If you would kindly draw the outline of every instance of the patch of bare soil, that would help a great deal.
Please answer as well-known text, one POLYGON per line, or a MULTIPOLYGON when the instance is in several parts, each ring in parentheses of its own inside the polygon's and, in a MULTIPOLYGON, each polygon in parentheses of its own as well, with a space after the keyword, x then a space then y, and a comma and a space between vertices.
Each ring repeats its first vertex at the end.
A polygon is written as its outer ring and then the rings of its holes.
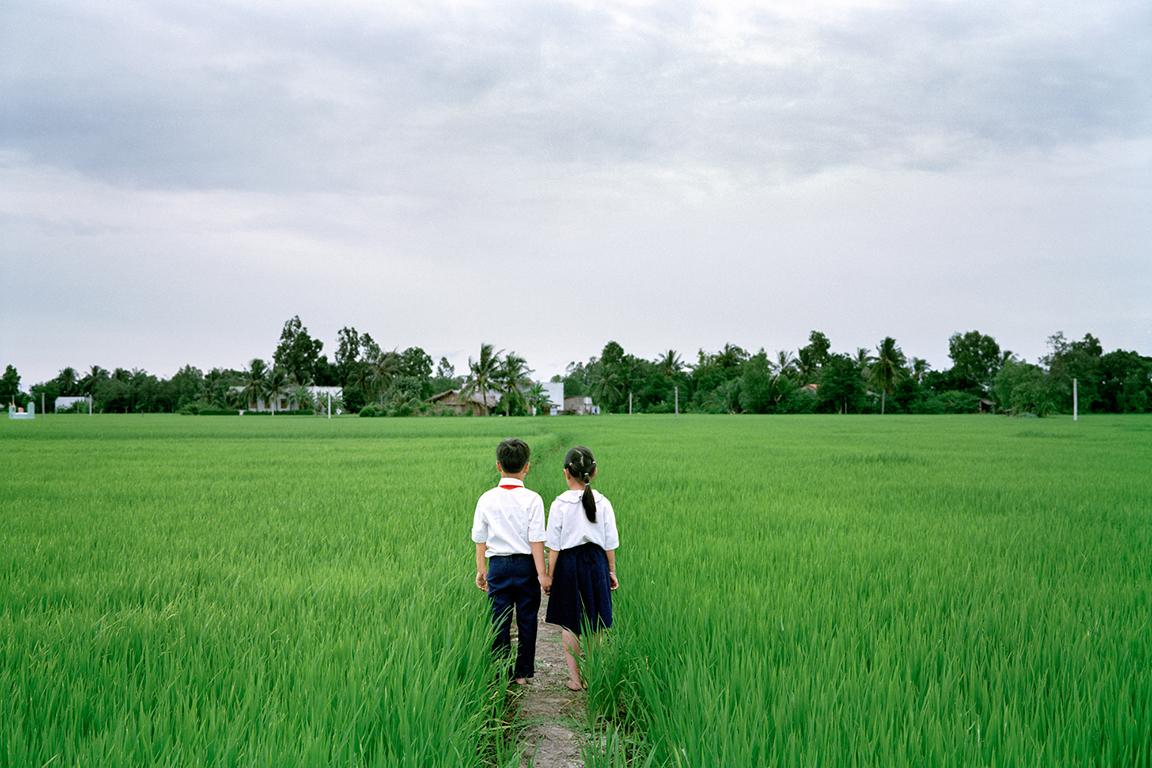
POLYGON ((587 723, 584 693, 570 691, 566 685, 567 671, 559 628, 544 622, 548 598, 544 595, 540 610, 535 676, 523 690, 519 702, 519 718, 523 724, 522 737, 524 748, 522 766, 540 768, 583 768, 582 750, 588 737, 584 729, 587 723))

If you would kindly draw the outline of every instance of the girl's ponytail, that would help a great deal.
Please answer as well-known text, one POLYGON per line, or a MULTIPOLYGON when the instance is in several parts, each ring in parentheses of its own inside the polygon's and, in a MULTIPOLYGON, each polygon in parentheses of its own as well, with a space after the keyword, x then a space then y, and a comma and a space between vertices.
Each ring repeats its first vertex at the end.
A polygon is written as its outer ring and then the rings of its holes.
POLYGON ((596 505, 591 486, 591 480, 596 470, 596 463, 589 448, 577 446, 568 451, 564 465, 571 476, 584 484, 584 488, 581 499, 582 505, 589 522, 596 523, 596 505))

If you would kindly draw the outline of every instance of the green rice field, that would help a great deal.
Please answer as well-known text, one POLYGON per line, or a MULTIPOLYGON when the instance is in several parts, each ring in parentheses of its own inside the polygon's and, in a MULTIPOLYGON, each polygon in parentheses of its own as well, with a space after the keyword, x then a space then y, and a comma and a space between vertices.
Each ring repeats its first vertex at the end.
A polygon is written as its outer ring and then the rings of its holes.
POLYGON ((486 599, 472 584, 471 514, 478 494, 494 483, 494 448, 505 435, 523 436, 535 450, 528 484, 548 500, 565 488, 559 466, 565 447, 582 442, 594 449, 602 472, 596 485, 613 500, 621 533, 615 628, 588 648, 590 766, 1152 766, 1152 417, 1017 419, 1001 417, 670 417, 382 419, 284 417, 52 416, 0 425, 0 766, 517 766, 515 705, 489 655, 486 599))

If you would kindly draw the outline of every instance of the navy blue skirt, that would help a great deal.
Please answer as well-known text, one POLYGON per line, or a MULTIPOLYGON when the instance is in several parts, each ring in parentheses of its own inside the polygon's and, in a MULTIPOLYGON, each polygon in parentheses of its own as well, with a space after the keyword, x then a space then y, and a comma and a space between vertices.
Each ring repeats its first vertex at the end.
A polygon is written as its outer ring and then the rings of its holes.
POLYGON ((546 615, 546 622, 561 626, 579 636, 586 630, 593 631, 612 627, 612 606, 608 563, 605 551, 598 544, 587 543, 570 549, 561 550, 553 574, 553 578, 546 615))

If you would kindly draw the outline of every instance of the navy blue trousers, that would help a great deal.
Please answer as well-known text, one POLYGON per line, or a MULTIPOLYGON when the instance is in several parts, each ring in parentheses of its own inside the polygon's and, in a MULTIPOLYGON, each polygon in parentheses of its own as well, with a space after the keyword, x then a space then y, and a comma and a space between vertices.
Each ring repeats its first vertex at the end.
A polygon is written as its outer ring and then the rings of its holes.
POLYGON ((493 643, 493 651, 498 654, 511 654, 511 626, 514 608, 518 634, 518 645, 512 673, 512 678, 526 678, 534 676, 534 666, 539 609, 541 601, 541 591, 533 558, 530 554, 490 557, 487 577, 488 591, 496 633, 493 643))

